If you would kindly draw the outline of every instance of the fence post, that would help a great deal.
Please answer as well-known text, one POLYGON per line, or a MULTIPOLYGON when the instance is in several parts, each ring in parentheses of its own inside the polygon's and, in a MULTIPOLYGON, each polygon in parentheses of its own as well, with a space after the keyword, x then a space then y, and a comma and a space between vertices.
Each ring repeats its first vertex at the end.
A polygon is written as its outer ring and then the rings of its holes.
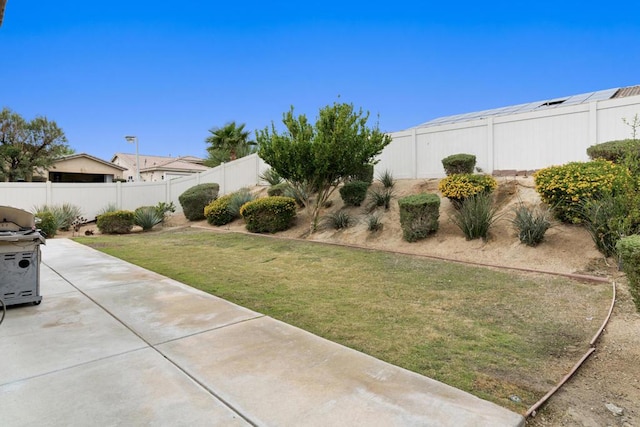
POLYGON ((488 168, 487 173, 492 174, 495 168, 494 145, 495 144, 494 137, 494 118, 490 116, 487 119, 487 163, 488 161, 487 168, 488 168))
POLYGON ((122 210, 122 183, 123 182, 120 181, 116 182, 116 205, 118 210, 122 210))
POLYGON ((412 134, 413 156, 413 160, 414 158, 413 165, 412 178, 417 180, 418 168, 418 160, 417 139, 417 129, 414 127, 412 130, 412 134))
POLYGON ((598 115, 598 101, 593 101, 589 103, 589 116, 588 120, 589 132, 589 139, 590 145, 594 145, 598 144, 598 125, 597 121, 598 115))

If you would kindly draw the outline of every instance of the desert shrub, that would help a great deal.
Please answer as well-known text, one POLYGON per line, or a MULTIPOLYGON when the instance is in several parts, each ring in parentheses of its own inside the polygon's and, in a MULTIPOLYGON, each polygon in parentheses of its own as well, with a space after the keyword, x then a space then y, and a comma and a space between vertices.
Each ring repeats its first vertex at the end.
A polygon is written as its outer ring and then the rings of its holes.
POLYGON ((369 182, 361 181, 351 181, 346 183, 339 189, 340 195, 345 205, 350 206, 360 206, 362 202, 366 199, 367 191, 370 184, 369 182))
POLYGON ((620 239, 616 245, 616 249, 621 261, 623 270, 627 276, 628 279, 630 292, 637 309, 640 313, 640 235, 632 235, 620 239))
POLYGON ((159 202, 154 208, 156 211, 163 219, 164 220, 168 214, 169 213, 174 213, 175 211, 175 206, 173 202, 168 203, 164 202, 159 202))
POLYGON ((38 212, 35 212, 34 216, 38 219, 37 226, 40 231, 48 238, 52 238, 56 235, 58 228, 58 224, 55 217, 52 212, 48 211, 42 211, 38 212))
POLYGON ((234 220, 234 215, 229 208, 230 202, 234 193, 230 193, 214 200, 204 208, 204 214, 207 221, 210 224, 218 226, 226 225, 234 220))
POLYGON ((374 178, 374 165, 366 163, 362 165, 355 174, 351 175, 349 181, 359 181, 366 182, 369 186, 373 182, 374 178))
POLYGON ((389 189, 394 187, 395 183, 395 180, 391 171, 387 170, 381 172, 378 177, 379 180, 382 184, 385 189, 389 189))
POLYGON ((196 221, 205 219, 204 208, 212 201, 218 197, 219 187, 218 183, 208 183, 204 184, 199 184, 188 189, 179 196, 179 200, 186 218, 191 221, 196 221))
POLYGON ((335 229, 342 229, 351 227, 355 222, 353 218, 347 212, 341 211, 329 214, 325 217, 323 222, 327 227, 335 229))
POLYGON ((497 186, 497 181, 491 175, 477 174, 454 174, 446 177, 440 180, 438 187, 442 195, 451 201, 455 208, 459 209, 466 198, 474 196, 481 193, 491 193, 497 186))
POLYGON ((435 194, 422 193, 414 195, 407 196, 398 200, 398 204, 400 209, 400 221, 403 232, 403 238, 410 243, 425 238, 431 233, 437 231, 439 225, 438 221, 439 217, 440 198, 435 194))
POLYGON ((475 155, 459 153, 461 154, 457 154, 451 155, 442 159, 442 163, 446 174, 448 176, 456 174, 473 174, 476 163, 476 157, 475 155))
POLYGON ((134 225, 134 212, 123 210, 120 211, 108 212, 98 216, 96 225, 102 234, 125 234, 131 232, 134 225))
POLYGON ((617 242, 623 237, 640 231, 640 200, 630 194, 606 194, 598 198, 585 201, 581 206, 581 216, 584 224, 599 251, 607 257, 615 255, 617 242))
POLYGON ((460 208, 454 212, 451 218, 452 222, 459 227, 464 234, 467 240, 471 240, 479 238, 486 240, 490 227, 497 219, 497 210, 493 205, 492 198, 490 194, 482 192, 465 199, 460 208))
POLYGON ((140 226, 144 231, 148 231, 152 229, 155 225, 162 223, 164 219, 164 213, 160 213, 154 206, 144 206, 138 208, 134 211, 134 215, 133 219, 134 225, 140 226))
POLYGON ((605 160, 595 160, 588 162, 573 162, 560 166, 554 166, 539 170, 534 175, 536 190, 543 201, 553 208, 554 213, 560 221, 572 223, 578 223, 582 222, 581 207, 587 200, 599 198, 606 194, 616 195, 630 192, 633 188, 633 181, 629 172, 626 168, 605 160))
POLYGON ((369 205, 369 211, 375 210, 375 208, 384 206, 385 210, 388 210, 390 207, 391 200, 394 194, 392 187, 388 187, 381 190, 376 190, 374 189, 369 191, 370 202, 369 205))
POLYGON ((228 211, 232 214, 234 219, 240 217, 240 210, 243 205, 248 202, 252 201, 256 199, 255 195, 251 193, 249 189, 243 188, 231 194, 228 205, 228 211))
POLYGON ((285 230, 291 227, 296 215, 296 203, 293 198, 280 196, 273 196, 254 200, 243 205, 240 210, 240 214, 245 221, 247 230, 251 232, 261 233, 264 232, 273 233, 285 230))
POLYGON ((274 186, 282 183, 283 179, 280 175, 275 169, 271 168, 264 170, 260 175, 259 178, 270 184, 268 185, 274 186))
POLYGON ((618 140, 610 141, 590 146, 586 149, 587 154, 592 160, 601 159, 607 160, 616 163, 620 164, 625 156, 632 153, 636 158, 640 157, 640 140, 628 139, 623 140, 618 140))
POLYGON ((268 196, 284 196, 286 191, 286 190, 290 188, 290 184, 286 182, 280 182, 282 183, 275 184, 270 187, 267 191, 268 196))
POLYGON ((527 245, 533 247, 541 243, 547 230, 551 227, 550 218, 551 214, 549 209, 537 208, 531 208, 521 203, 513 209, 514 213, 514 217, 512 223, 518 233, 519 241, 527 245))
POLYGON ((66 231, 70 229, 73 222, 76 218, 81 217, 82 213, 81 208, 78 207, 69 203, 65 203, 61 205, 44 205, 35 208, 35 211, 40 212, 51 212, 56 220, 57 230, 66 231))
POLYGON ((367 229, 372 232, 381 230, 383 228, 383 224, 379 216, 375 214, 367 216, 367 229))

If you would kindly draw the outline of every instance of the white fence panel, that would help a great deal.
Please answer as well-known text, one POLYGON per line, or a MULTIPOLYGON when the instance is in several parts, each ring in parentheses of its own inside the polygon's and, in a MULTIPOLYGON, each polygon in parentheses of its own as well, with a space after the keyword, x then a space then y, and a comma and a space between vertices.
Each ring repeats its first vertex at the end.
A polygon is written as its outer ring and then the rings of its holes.
POLYGON ((414 178, 416 173, 415 168, 416 162, 414 138, 414 133, 405 131, 391 134, 393 141, 384 149, 378 157, 379 162, 375 165, 374 170, 375 175, 377 176, 386 170, 391 171, 395 179, 409 179, 414 178))
MULTIPOLYGON (((80 208, 84 219, 93 220, 98 213, 110 204, 120 207, 117 202, 117 196, 118 192, 117 187, 122 184, 112 183, 50 183, 51 191, 51 198, 45 203, 51 206, 58 206, 69 203, 80 208)), ((31 186, 25 183, 24 186, 31 186)))
POLYGON ((442 159, 450 155, 460 153, 472 154, 476 156, 478 166, 486 170, 487 166, 487 127, 483 120, 478 124, 470 124, 442 127, 444 129, 427 129, 427 131, 420 130, 417 134, 417 169, 416 178, 431 178, 444 176, 444 169, 442 163, 442 159))
MULTIPOLYGON (((636 102, 630 103, 631 98, 620 98, 622 99, 612 100, 606 104, 602 104, 597 113, 597 134, 598 142, 602 142, 632 138, 632 128, 624 123, 622 119, 625 119, 628 123, 632 123, 633 119, 636 114, 640 117, 640 103, 636 102)), ((640 139, 640 127, 636 136, 640 139)))
POLYGON ((46 183, 33 183, 29 184, 23 183, 0 183, 0 205, 5 206, 11 206, 32 212, 35 208, 48 203, 48 189, 50 184, 46 183))
POLYGON ((586 148, 589 144, 589 105, 576 107, 566 107, 559 110, 521 114, 517 117, 510 117, 503 120, 495 119, 494 130, 494 170, 532 170, 573 161, 587 161, 586 148))

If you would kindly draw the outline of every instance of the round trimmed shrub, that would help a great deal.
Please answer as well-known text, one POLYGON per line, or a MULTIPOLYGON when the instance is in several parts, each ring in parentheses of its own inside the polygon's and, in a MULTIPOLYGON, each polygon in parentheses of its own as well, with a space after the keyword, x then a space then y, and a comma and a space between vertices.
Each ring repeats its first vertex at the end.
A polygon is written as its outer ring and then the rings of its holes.
POLYGON ((351 181, 360 181, 368 183, 369 185, 373 183, 374 177, 374 165, 367 163, 360 166, 355 174, 351 175, 351 181))
POLYGON ((215 183, 207 183, 205 184, 199 184, 188 189, 179 196, 179 201, 183 209, 183 212, 186 218, 191 221, 196 221, 205 219, 204 208, 212 201, 218 197, 219 188, 219 184, 215 183))
POLYGON ((344 184, 339 190, 342 199, 345 205, 350 206, 360 206, 362 202, 366 199, 368 187, 369 187, 370 183, 362 181, 352 181, 344 184))
POLYGON ((52 212, 48 211, 43 211, 39 212, 36 212, 35 215, 39 220, 37 224, 38 229, 44 234, 46 238, 53 238, 57 233, 58 222, 55 216, 52 212))
POLYGON ((106 234, 125 234, 130 233, 134 225, 134 212, 123 210, 118 211, 103 213, 97 217, 97 222, 96 224, 101 233, 106 234))
POLYGON ((571 223, 582 223, 582 207, 588 200, 600 198, 605 195, 628 194, 633 188, 633 180, 628 170, 624 167, 602 159, 589 162, 573 162, 560 166, 554 166, 539 170, 534 175, 535 187, 543 202, 547 203, 553 209, 556 216, 561 221, 571 223))
POLYGON ((497 186, 497 181, 491 175, 477 174, 454 174, 443 178, 439 183, 438 188, 443 197, 447 197, 452 202, 455 207, 459 209, 465 199, 482 193, 490 194, 497 186))
POLYGON ((451 155, 442 159, 442 163, 446 174, 448 176, 456 174, 473 174, 476 163, 476 155, 460 153, 461 154, 457 154, 451 155))
POLYGON ((232 192, 213 201, 204 208, 204 214, 209 224, 220 226, 225 225, 233 221, 234 216, 229 207, 230 202, 233 196, 232 192))
POLYGON ((258 199, 244 204, 240 210, 240 214, 245 221, 247 230, 251 232, 262 233, 273 233, 286 230, 291 226, 296 215, 296 202, 293 198, 280 196, 274 196, 258 199))

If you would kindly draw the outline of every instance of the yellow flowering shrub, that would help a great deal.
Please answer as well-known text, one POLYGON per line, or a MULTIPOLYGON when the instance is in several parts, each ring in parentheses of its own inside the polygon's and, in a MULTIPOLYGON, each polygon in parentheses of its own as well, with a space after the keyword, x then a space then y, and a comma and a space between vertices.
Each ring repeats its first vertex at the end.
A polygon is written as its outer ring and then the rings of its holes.
POLYGON ((453 174, 442 179, 439 183, 438 188, 443 197, 449 198, 456 206, 461 204, 464 199, 480 193, 491 193, 497 186, 497 181, 492 176, 488 175, 460 174, 453 174))
POLYGON ((633 180, 628 170, 624 167, 602 159, 586 162, 573 162, 560 166, 554 166, 539 170, 534 175, 536 190, 543 201, 553 208, 556 215, 562 222, 578 223, 582 222, 581 207, 586 201, 597 198, 605 194, 615 195, 629 193, 633 188, 633 180))

